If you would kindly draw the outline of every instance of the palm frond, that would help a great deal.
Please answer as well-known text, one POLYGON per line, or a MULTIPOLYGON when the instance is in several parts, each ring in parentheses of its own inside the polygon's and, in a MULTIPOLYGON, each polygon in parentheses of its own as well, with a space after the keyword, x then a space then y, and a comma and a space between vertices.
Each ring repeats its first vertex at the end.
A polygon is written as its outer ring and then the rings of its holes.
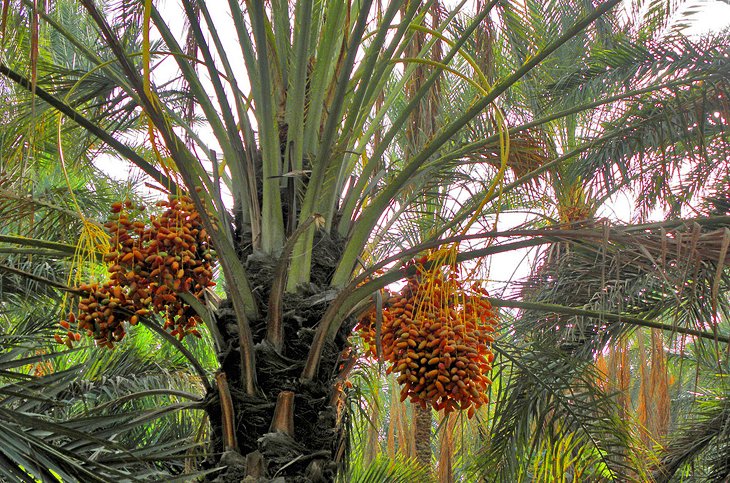
POLYGON ((641 470, 638 461, 631 461, 637 455, 628 429, 618 417, 611 396, 603 393, 595 384, 601 376, 594 371, 590 364, 550 348, 531 343, 520 346, 509 344, 505 339, 497 341, 495 346, 499 354, 493 375, 498 392, 494 392, 494 406, 489 437, 473 468, 480 471, 483 477, 491 481, 517 481, 528 480, 532 459, 541 456, 536 453, 545 440, 559 442, 562 438, 574 440, 576 447, 582 446, 588 448, 585 457, 576 462, 575 470, 579 468, 594 481, 632 481, 641 470))
POLYGON ((654 481, 661 482, 678 481, 678 478, 687 478, 698 481, 722 481, 730 475, 730 456, 728 452, 730 433, 730 407, 726 390, 719 393, 703 395, 697 403, 698 407, 690 419, 680 423, 680 428, 666 444, 660 455, 660 461, 653 470, 654 481))

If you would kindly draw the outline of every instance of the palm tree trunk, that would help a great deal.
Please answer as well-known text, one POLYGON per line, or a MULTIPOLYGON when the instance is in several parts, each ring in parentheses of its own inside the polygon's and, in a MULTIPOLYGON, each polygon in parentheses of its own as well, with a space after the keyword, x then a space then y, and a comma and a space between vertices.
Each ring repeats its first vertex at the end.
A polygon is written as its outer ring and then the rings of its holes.
MULTIPOLYGON (((334 482, 338 467, 336 459, 346 457, 341 421, 342 393, 340 387, 353 363, 346 351, 346 337, 338 337, 324 348, 319 371, 311 381, 302 381, 299 376, 314 336, 314 328, 327 306, 320 302, 308 302, 296 297, 284 297, 281 302, 281 324, 285 336, 280 351, 266 340, 267 317, 268 307, 262 306, 262 316, 248 321, 253 331, 255 347, 257 394, 251 396, 242 391, 242 367, 235 345, 238 340, 236 315, 227 301, 219 308, 216 325, 230 350, 220 356, 221 374, 225 374, 230 390, 230 405, 222 405, 228 398, 220 388, 213 388, 207 398, 213 438, 211 453, 224 454, 221 459, 207 461, 210 467, 226 466, 225 472, 212 475, 213 481, 240 481, 250 475, 257 481, 274 481, 280 477, 287 481, 334 482)), ((265 292, 273 289, 271 280, 275 259, 248 257, 254 283, 265 292)), ((312 272, 318 276, 323 269, 316 261, 312 272)), ((352 330, 350 325, 342 330, 352 330)))
POLYGON ((424 409, 419 405, 414 405, 413 417, 415 441, 415 448, 416 458, 419 463, 425 467, 430 467, 432 454, 431 449, 432 415, 430 407, 424 409))

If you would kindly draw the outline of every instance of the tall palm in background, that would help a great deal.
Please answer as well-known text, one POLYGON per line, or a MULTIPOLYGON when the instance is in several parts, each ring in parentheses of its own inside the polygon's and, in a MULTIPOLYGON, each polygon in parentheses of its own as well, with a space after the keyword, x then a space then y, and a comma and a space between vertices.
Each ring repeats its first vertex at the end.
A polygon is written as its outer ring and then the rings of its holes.
MULTIPOLYGON (((676 12, 638 1, 635 15, 606 14, 619 2, 487 2, 470 18, 443 11, 434 24, 430 3, 256 2, 226 4, 234 29, 226 33, 211 2, 182 1, 182 11, 160 11, 150 2, 125 2, 103 6, 91 1, 58 1, 44 9, 35 2, 4 2, 0 89, 8 98, 2 137, 9 212, 23 202, 30 207, 15 223, 2 226, 9 258, 3 269, 17 286, 3 284, 3 305, 25 314, 13 293, 25 294, 42 284, 43 303, 61 300, 48 286, 64 288, 74 238, 93 240, 93 220, 103 220, 103 203, 80 200, 86 186, 103 193, 108 184, 88 166, 96 154, 110 152, 135 164, 162 190, 189 193, 217 251, 225 288, 219 307, 195 306, 211 324, 202 342, 177 343, 160 364, 177 377, 157 385, 130 377, 130 370, 155 360, 136 343, 107 355, 96 348, 50 355, 60 366, 28 377, 15 370, 48 358, 8 337, 3 377, 16 379, 3 386, 3 418, 11 423, 0 467, 10 478, 53 477, 52 470, 66 479, 150 478, 226 464, 227 479, 266 475, 315 480, 332 480, 345 451, 339 386, 350 363, 341 356, 357 312, 375 291, 405 276, 398 264, 460 232, 478 211, 484 215, 480 227, 455 240, 471 238, 458 257, 463 261, 518 248, 552 244, 522 291, 492 302, 521 310, 514 319, 506 314, 484 455, 479 460, 485 479, 551 478, 534 468, 566 469, 604 479, 668 478, 690 459, 707 457, 707 471, 722 475, 722 431, 698 445, 676 445, 641 474, 637 449, 610 394, 600 392, 593 359, 621 335, 643 326, 696 338, 692 347, 717 369, 726 339, 726 216, 720 216, 726 191, 720 159, 725 155, 727 45, 723 36, 696 42, 671 33, 666 22, 676 12), (67 140, 64 157, 77 203, 63 207, 76 221, 66 231, 37 231, 38 216, 61 211, 31 189, 46 153, 54 170, 67 140), (592 220, 599 202, 631 184, 646 212, 662 199, 673 219, 661 225, 613 226, 592 220), (377 243, 396 238, 423 207, 423 190, 441 195, 425 201, 446 207, 449 218, 431 216, 419 246, 386 247, 377 243), (448 80, 438 124, 404 123, 421 111, 438 80, 448 80), (541 214, 524 226, 497 234, 496 215, 526 209, 541 214), (693 228, 677 220, 704 199, 708 204, 693 228), (72 363, 92 364, 97 372, 62 371, 72 363), (196 441, 209 440, 207 460, 201 466, 196 441), (100 389, 97 400, 84 401, 86 383, 100 389), (60 273, 38 275, 46 256, 60 273), (186 17, 186 31, 168 22, 177 15, 186 17), (108 391, 114 371, 127 382, 108 391), (63 401, 73 402, 64 413, 47 409, 63 401), (39 401, 37 387, 59 388, 39 401), (441 35, 446 41, 440 56, 432 49, 441 35), (566 468, 540 463, 567 460, 566 468), (497 240, 489 245, 473 245, 477 239, 497 240)), ((716 402, 696 424, 715 424, 729 413, 716 402)), ((145 326, 172 345, 170 337, 150 318, 145 326)), ((59 317, 46 314, 32 323, 49 329, 59 317)), ((94 257, 92 242, 79 245, 87 260, 94 257)), ((19 315, 7 314, 7 325, 18 328, 19 315)), ((142 327, 133 337, 151 339, 142 327)))

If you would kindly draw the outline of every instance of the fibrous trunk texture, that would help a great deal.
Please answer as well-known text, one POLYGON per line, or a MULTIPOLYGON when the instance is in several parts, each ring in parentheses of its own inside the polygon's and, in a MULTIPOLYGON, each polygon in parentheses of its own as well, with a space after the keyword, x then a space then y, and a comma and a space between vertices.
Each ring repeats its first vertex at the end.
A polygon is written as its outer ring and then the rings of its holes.
POLYGON ((431 437, 432 415, 430 407, 423 408, 419 405, 414 405, 414 424, 416 459, 422 465, 427 468, 431 466, 431 459, 432 455, 431 448, 431 437))
MULTIPOLYGON (((344 457, 346 436, 341 432, 342 370, 350 366, 345 359, 347 344, 346 336, 339 336, 325 348, 318 373, 312 381, 304 382, 300 378, 317 323, 326 309, 329 297, 325 296, 328 279, 336 260, 339 245, 324 238, 314 244, 327 253, 317 254, 312 270, 312 283, 298 293, 285 295, 282 308, 284 335, 284 343, 280 352, 265 340, 267 306, 276 261, 257 254, 246 255, 247 268, 262 314, 259 320, 249 320, 254 337, 258 394, 250 396, 243 390, 235 315, 231 307, 224 300, 217 313, 217 325, 229 347, 220 355, 221 373, 225 375, 232 405, 235 440, 226 431, 229 427, 224 391, 214 388, 208 395, 207 411, 211 421, 211 453, 222 457, 210 457, 205 464, 211 468, 226 466, 224 470, 211 476, 212 481, 334 482, 339 460, 344 457)), ((341 334, 349 333, 354 322, 345 321, 341 334)))

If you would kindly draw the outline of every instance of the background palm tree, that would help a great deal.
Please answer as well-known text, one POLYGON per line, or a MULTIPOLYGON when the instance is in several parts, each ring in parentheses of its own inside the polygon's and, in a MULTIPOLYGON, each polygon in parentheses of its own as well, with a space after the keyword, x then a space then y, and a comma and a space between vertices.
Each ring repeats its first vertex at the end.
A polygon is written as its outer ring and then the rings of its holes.
MULTIPOLYGON (((343 2, 227 2, 234 29, 228 33, 210 3, 184 0, 181 6, 189 27, 181 36, 169 22, 177 13, 159 10, 150 1, 103 5, 59 0, 45 10, 35 2, 4 2, 0 90, 7 96, 7 123, 2 124, 3 157, 18 203, 25 202, 42 151, 56 159, 67 138, 66 165, 98 191, 106 184, 88 165, 102 152, 128 159, 161 189, 191 196, 217 252, 225 287, 219 307, 194 305, 211 323, 203 341, 178 343, 164 357, 181 370, 166 385, 119 386, 125 392, 88 402, 79 389, 54 392, 47 405, 69 396, 84 411, 104 413, 102 420, 27 405, 38 400, 9 381, 6 419, 19 428, 38 428, 34 449, 43 459, 15 449, 4 451, 1 468, 11 478, 59 474, 66 479, 105 478, 153 479, 197 467, 195 441, 209 440, 205 464, 222 480, 262 475, 331 480, 344 456, 339 389, 350 361, 341 357, 358 312, 374 292, 405 276, 398 264, 427 248, 448 243, 480 211, 485 231, 456 238, 494 239, 498 242, 462 250, 461 261, 528 246, 553 244, 516 300, 503 297, 492 303, 521 309, 513 318, 506 314, 488 435, 480 467, 486 480, 515 481, 555 455, 572 455, 564 469, 606 479, 643 478, 629 468, 640 455, 613 399, 596 385, 595 356, 620 336, 639 326, 699 337, 695 343, 719 357, 720 346, 701 346, 703 340, 726 343, 724 231, 729 220, 718 214, 726 192, 720 160, 725 154, 727 56, 724 37, 695 42, 666 30, 671 13, 650 2, 627 20, 605 14, 620 2, 488 2, 471 18, 456 19, 456 11, 429 16, 431 4, 393 2, 381 8, 369 1, 346 6, 343 2), (592 219, 599 202, 629 185, 637 186, 639 204, 646 211, 663 199, 678 219, 690 207, 707 210, 691 229, 681 221, 635 226, 600 226, 592 219), (408 214, 422 211, 424 189, 444 196, 430 200, 450 217, 430 217, 428 237, 396 251, 375 244, 407 229, 408 214), (440 123, 428 129, 406 121, 422 111, 440 78, 450 82, 440 123), (537 209, 541 216, 521 227, 498 234, 494 230, 498 213, 537 209), (686 168, 692 175, 677 190, 672 174, 686 168), (444 189, 456 181, 464 188, 462 198, 444 189), (504 118, 509 128, 510 156, 506 156, 504 118), (434 45, 443 33, 443 53, 435 55, 434 45), (171 424, 180 413, 196 415, 171 424), (710 197, 701 188, 716 184, 710 197)), ((38 217, 32 208, 5 229, 21 269, 6 263, 15 283, 3 305, 23 309, 11 295, 29 293, 28 281, 63 288, 68 277, 33 275, 44 249, 63 273, 81 268, 66 262, 74 239, 93 240, 93 220, 103 221, 103 203, 71 205, 64 246, 47 244, 64 232, 26 231, 38 217)), ((110 355, 90 348, 52 359, 116 368, 122 378, 151 355, 132 342, 110 355)), ((661 456, 653 473, 668 476, 692 457, 706 457, 710 474, 721 474, 722 432, 702 446, 661 456)), ((43 374, 27 377, 5 370, 32 386, 65 387, 43 374)), ((9 351, 6 368, 27 366, 39 356, 9 351)), ((144 326, 174 344, 153 317, 144 326)), ((715 408, 697 422, 706 425, 727 413, 715 408)), ((61 316, 45 313, 43 323, 49 328, 61 316)), ((150 334, 141 328, 133 335, 147 345, 150 334)), ((88 183, 71 187, 78 201, 88 183)), ((101 372, 86 372, 83 377, 98 383, 101 372)), ((72 369, 67 384, 81 384, 72 369)), ((17 315, 6 323, 19 328, 17 315)))

